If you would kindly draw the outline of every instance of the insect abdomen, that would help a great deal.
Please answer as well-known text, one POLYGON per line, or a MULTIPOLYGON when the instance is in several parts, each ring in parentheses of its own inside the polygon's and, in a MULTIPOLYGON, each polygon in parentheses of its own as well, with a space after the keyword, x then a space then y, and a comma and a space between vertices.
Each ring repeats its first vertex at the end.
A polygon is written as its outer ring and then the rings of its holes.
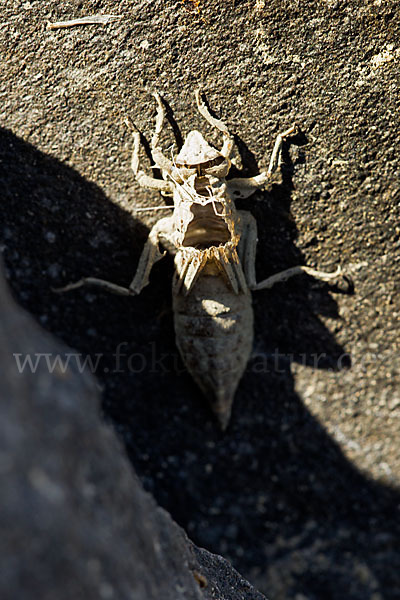
POLYGON ((190 293, 186 296, 182 294, 173 295, 173 301, 176 342, 184 363, 193 378, 206 396, 223 429, 228 425, 235 392, 245 369, 252 349, 253 331, 253 315, 250 292, 246 290, 236 294, 231 290, 221 276, 201 274, 190 293))

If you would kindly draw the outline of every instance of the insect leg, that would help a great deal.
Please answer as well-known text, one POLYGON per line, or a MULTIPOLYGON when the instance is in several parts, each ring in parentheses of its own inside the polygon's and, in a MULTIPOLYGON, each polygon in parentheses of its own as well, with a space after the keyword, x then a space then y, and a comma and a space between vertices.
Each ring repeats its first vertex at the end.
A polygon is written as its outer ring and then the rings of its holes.
POLYGON ((249 289, 253 289, 256 284, 255 264, 257 239, 257 226, 255 218, 247 211, 242 211, 238 211, 240 219, 241 233, 239 244, 237 249, 240 262, 242 266, 246 281, 249 289))
POLYGON ((139 169, 139 160, 140 138, 140 133, 136 131, 134 134, 134 144, 131 163, 131 167, 136 179, 141 186, 149 189, 156 190, 161 192, 172 193, 173 189, 170 182, 159 179, 154 178, 150 176, 146 175, 144 171, 139 169))
POLYGON ((211 115, 205 103, 201 100, 200 90, 195 90, 195 97, 198 109, 200 113, 207 121, 211 125, 216 128, 223 134, 224 138, 224 142, 220 152, 222 156, 226 158, 230 158, 233 151, 234 143, 234 138, 223 121, 217 119, 211 115))
POLYGON ((226 182, 227 186, 227 190, 229 194, 232 199, 246 198, 250 196, 259 189, 262 189, 265 184, 269 179, 267 172, 263 172, 256 176, 248 178, 235 178, 231 179, 226 182))
POLYGON ((269 167, 267 173, 267 177, 269 177, 280 167, 281 163, 282 145, 286 138, 296 134, 298 129, 296 123, 292 127, 277 136, 274 146, 270 161, 269 167))
POLYGON ((174 229, 174 224, 173 217, 165 217, 156 223, 151 230, 142 252, 135 275, 129 287, 130 293, 139 294, 144 287, 149 284, 149 276, 153 265, 166 254, 160 251, 159 246, 161 239, 165 238, 168 242, 173 243, 172 236, 174 229))
POLYGON ((271 157, 268 170, 262 172, 258 175, 248 178, 234 178, 227 181, 228 191, 233 199, 246 198, 253 194, 258 189, 262 189, 266 183, 270 180, 271 175, 278 169, 281 164, 282 145, 286 138, 296 133, 297 129, 296 124, 289 129, 277 136, 271 157))
POLYGON ((134 295, 134 292, 127 288, 120 286, 108 281, 92 277, 85 277, 76 282, 68 284, 60 288, 53 288, 54 292, 61 293, 69 291, 85 286, 91 286, 98 287, 115 294, 126 296, 134 295))
POLYGON ((233 152, 234 144, 234 138, 229 133, 228 135, 224 134, 224 140, 223 145, 220 151, 221 155, 225 158, 230 158, 233 152))
POLYGON ((241 220, 242 232, 240 242, 238 248, 238 254, 241 262, 248 286, 253 291, 271 288, 277 283, 283 282, 296 275, 304 273, 322 281, 330 281, 338 278, 341 273, 340 265, 335 272, 328 273, 316 270, 306 266, 300 265, 289 268, 277 273, 258 283, 256 282, 255 267, 257 236, 257 228, 255 219, 251 214, 245 211, 238 211, 241 220))
POLYGON ((263 281, 258 283, 251 289, 254 291, 271 288, 277 283, 283 282, 296 275, 302 274, 304 273, 322 281, 328 281, 336 279, 342 273, 340 265, 335 271, 330 273, 319 271, 303 265, 299 265, 284 270, 271 276, 263 281))
POLYGON ((85 277, 76 282, 71 283, 61 288, 54 289, 55 292, 67 292, 87 285, 97 287, 109 292, 125 296, 130 296, 139 294, 144 287, 149 283, 149 276, 152 266, 166 254, 159 250, 160 237, 165 237, 169 242, 173 231, 173 224, 172 217, 167 217, 157 222, 150 231, 148 239, 143 249, 134 278, 129 287, 130 288, 126 288, 105 280, 92 277, 85 277))
POLYGON ((163 153, 159 144, 159 138, 163 125, 165 114, 165 110, 160 95, 156 92, 154 92, 153 95, 157 103, 157 111, 155 131, 154 132, 151 143, 151 151, 152 157, 157 167, 168 172, 166 173, 171 173, 173 166, 172 161, 167 158, 163 153))

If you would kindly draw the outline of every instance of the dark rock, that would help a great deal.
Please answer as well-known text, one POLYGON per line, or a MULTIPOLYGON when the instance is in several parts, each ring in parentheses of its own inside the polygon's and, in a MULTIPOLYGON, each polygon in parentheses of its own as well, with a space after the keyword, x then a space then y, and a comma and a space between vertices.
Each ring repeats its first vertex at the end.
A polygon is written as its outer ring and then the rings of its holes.
POLYGON ((165 511, 157 506, 151 496, 143 490, 111 429, 100 421, 97 385, 91 375, 80 373, 73 352, 42 331, 26 313, 15 305, 1 277, 0 306, 1 419, 0 423, 1 457, 1 492, 0 497, 1 559, 0 596, 3 600, 91 599, 182 600, 207 598, 263 600, 264 596, 257 592, 222 558, 195 547, 165 511), (25 362, 28 356, 32 361, 32 368, 25 362), (70 356, 68 368, 63 367, 70 356))

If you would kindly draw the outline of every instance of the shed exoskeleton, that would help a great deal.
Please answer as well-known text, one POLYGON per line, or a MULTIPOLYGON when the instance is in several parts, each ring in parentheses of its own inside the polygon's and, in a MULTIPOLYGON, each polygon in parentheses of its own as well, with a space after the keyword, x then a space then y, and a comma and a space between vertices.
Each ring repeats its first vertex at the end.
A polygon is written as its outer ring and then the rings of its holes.
POLYGON ((158 143, 164 120, 164 106, 158 93, 153 93, 157 103, 156 128, 150 145, 155 167, 160 168, 163 179, 152 178, 139 168, 140 133, 135 131, 131 166, 136 179, 141 186, 173 196, 173 210, 172 215, 159 220, 151 230, 141 255, 135 276, 128 289, 98 278, 86 277, 59 290, 66 291, 88 284, 99 286, 111 292, 124 295, 137 295, 148 284, 151 267, 166 254, 160 250, 160 244, 174 254, 175 269, 172 290, 176 343, 186 367, 207 398, 222 429, 228 426, 235 393, 251 353, 253 337, 253 316, 251 291, 266 289, 297 274, 306 273, 322 280, 332 280, 340 274, 340 267, 334 273, 324 273, 302 265, 287 269, 257 283, 255 273, 257 230, 255 219, 249 212, 236 210, 234 198, 245 198, 264 186, 280 164, 282 143, 288 137, 296 134, 297 128, 293 126, 277 137, 268 169, 253 177, 226 179, 230 169, 234 140, 225 124, 212 116, 197 91, 195 95, 198 110, 208 123, 222 133, 224 140, 220 151, 208 144, 199 131, 190 131, 175 159, 171 160, 164 155, 158 143))

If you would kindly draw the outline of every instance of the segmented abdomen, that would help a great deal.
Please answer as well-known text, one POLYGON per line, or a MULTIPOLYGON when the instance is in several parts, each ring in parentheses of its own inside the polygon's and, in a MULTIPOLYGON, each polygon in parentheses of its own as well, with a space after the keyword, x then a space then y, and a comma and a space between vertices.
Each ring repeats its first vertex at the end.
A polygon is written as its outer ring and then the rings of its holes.
POLYGON ((181 293, 173 294, 173 302, 176 342, 184 363, 191 375, 208 399, 223 429, 227 426, 236 389, 245 369, 252 349, 253 331, 253 314, 250 293, 247 289, 236 294, 228 285, 223 277, 201 273, 190 293, 186 296, 181 293))

